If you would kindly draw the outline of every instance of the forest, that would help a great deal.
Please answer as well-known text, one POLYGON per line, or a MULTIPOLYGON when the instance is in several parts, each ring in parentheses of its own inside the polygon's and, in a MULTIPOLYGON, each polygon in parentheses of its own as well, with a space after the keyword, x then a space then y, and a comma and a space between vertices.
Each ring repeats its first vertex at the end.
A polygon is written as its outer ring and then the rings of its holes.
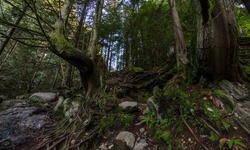
POLYGON ((220 149, 247 150, 250 146, 250 1, 246 0, 0 0, 0 149, 7 150, 28 150, 32 149, 41 150, 109 150, 170 150, 195 149, 214 150, 220 149))

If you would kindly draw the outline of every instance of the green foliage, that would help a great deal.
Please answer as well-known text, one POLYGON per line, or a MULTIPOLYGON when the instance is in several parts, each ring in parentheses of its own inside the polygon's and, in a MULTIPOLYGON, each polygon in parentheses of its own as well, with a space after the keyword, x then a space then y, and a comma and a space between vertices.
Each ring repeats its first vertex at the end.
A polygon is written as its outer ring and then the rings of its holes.
POLYGON ((111 129, 111 127, 113 127, 115 123, 115 117, 113 116, 105 116, 100 119, 101 120, 97 119, 98 120, 100 120, 96 123, 101 125, 98 131, 100 133, 97 135, 101 136, 107 131, 111 129))
POLYGON ((243 148, 246 148, 246 145, 239 139, 222 139, 221 141, 220 139, 219 148, 222 149, 225 144, 226 144, 229 149, 233 149, 234 146, 239 146, 243 148))
POLYGON ((132 123, 134 119, 134 115, 131 114, 121 113, 119 114, 118 115, 115 120, 115 126, 120 128, 122 127, 126 127, 124 128, 131 126, 132 123))
POLYGON ((247 8, 242 8, 241 5, 236 3, 235 6, 235 10, 236 18, 238 26, 239 36, 245 36, 249 37, 250 35, 250 20, 249 15, 246 9, 247 8))
POLYGON ((228 122, 224 121, 222 121, 222 126, 223 124, 224 129, 229 130, 230 124, 228 122))
POLYGON ((213 141, 218 141, 219 137, 215 132, 211 132, 210 136, 209 137, 210 140, 213 141))
POLYGON ((150 111, 146 113, 142 118, 142 123, 146 123, 146 126, 150 128, 150 129, 156 125, 159 121, 157 118, 157 115, 153 112, 150 111))
POLYGON ((60 51, 64 52, 62 51, 73 48, 73 45, 69 42, 68 42, 65 37, 62 33, 58 33, 56 32, 51 35, 51 40, 54 44, 58 46, 60 50, 60 51))
POLYGON ((215 105, 210 102, 205 102, 202 107, 202 109, 208 118, 213 121, 218 121, 225 113, 225 111, 219 109, 214 106, 215 105))
POLYGON ((249 76, 250 76, 250 66, 249 66, 245 65, 247 66, 242 66, 242 69, 245 74, 249 76))
POLYGON ((149 111, 149 112, 145 114, 142 118, 142 122, 146 124, 146 127, 150 129, 150 133, 153 135, 155 140, 159 141, 163 140, 165 142, 169 144, 171 143, 170 140, 172 136, 170 128, 170 126, 176 125, 176 117, 172 115, 172 117, 167 118, 160 121, 157 117, 155 113, 149 111))
POLYGON ((33 97, 28 99, 27 102, 29 104, 33 106, 41 106, 45 104, 45 102, 38 97, 34 96, 33 97))
POLYGON ((214 90, 211 92, 215 95, 220 96, 225 96, 225 93, 221 90, 214 90))
POLYGON ((137 73, 141 73, 144 72, 144 69, 140 67, 132 67, 131 70, 137 73))

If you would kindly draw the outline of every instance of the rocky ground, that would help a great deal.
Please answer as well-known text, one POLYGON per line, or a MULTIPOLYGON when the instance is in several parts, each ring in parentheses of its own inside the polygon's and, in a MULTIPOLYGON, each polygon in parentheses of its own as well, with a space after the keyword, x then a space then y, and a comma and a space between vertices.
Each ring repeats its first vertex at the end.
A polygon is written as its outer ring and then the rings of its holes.
MULTIPOLYGON (((120 125, 120 122, 111 122, 115 127, 111 126, 98 136, 99 132, 84 131, 80 133, 86 137, 80 142, 73 139, 75 133, 71 133, 71 137, 63 137, 68 135, 59 135, 53 134, 58 128, 59 124, 58 119, 63 119, 54 117, 59 113, 61 117, 67 118, 68 124, 65 122, 61 129, 66 128, 74 122, 71 117, 72 115, 76 118, 80 116, 77 112, 80 107, 80 101, 84 98, 76 92, 73 99, 66 94, 58 92, 40 92, 29 95, 18 96, 16 99, 9 99, 4 96, 0 96, 0 150, 14 149, 18 150, 43 149, 55 149, 61 142, 66 140, 72 146, 77 142, 86 148, 84 140, 88 140, 94 137, 90 143, 93 144, 86 149, 112 150, 123 150, 127 149, 140 150, 153 150, 168 149, 170 145, 165 142, 163 137, 156 137, 153 133, 154 126, 164 119, 159 112, 159 105, 152 99, 160 97, 158 93, 153 91, 153 88, 159 84, 162 90, 164 85, 174 76, 171 73, 171 65, 164 68, 157 68, 149 72, 145 72, 139 68, 134 68, 134 72, 114 73, 110 79, 105 81, 105 92, 115 96, 117 101, 107 102, 103 105, 101 101, 98 102, 101 108, 112 110, 118 107, 122 110, 123 116, 119 115, 114 115, 117 117, 123 117, 126 121, 120 125), (53 138, 48 140, 49 136, 45 136, 50 132, 53 138), (47 141, 47 147, 38 146, 42 144, 46 146, 47 141), (156 122, 151 125, 149 122, 156 122), (149 115, 156 114, 152 116, 149 115)), ((216 84, 208 86, 208 89, 220 89, 227 95, 215 97, 211 94, 202 97, 201 101, 211 101, 217 108, 230 110, 222 117, 233 122, 226 133, 218 134, 220 138, 214 141, 213 136, 199 132, 198 127, 192 126, 192 119, 188 120, 183 118, 179 118, 184 129, 173 137, 172 145, 171 149, 185 149, 189 150, 202 149, 214 150, 219 149, 219 144, 224 142, 225 144, 221 149, 230 149, 241 150, 250 148, 250 105, 249 84, 232 83, 224 80, 216 84), (233 146, 230 148, 230 141, 233 146), (240 144, 244 143, 245 147, 240 144)), ((241 63, 246 74, 245 81, 249 80, 250 73, 248 64, 250 64, 248 51, 243 49, 240 53, 241 59, 241 63)), ((203 91, 200 86, 194 85, 186 88, 191 93, 197 90, 203 91)), ((217 134, 217 130, 212 126, 213 122, 209 122, 209 120, 204 120, 205 125, 217 134)), ((85 126, 88 122, 88 117, 80 119, 80 126, 85 126)), ((176 108, 175 103, 164 104, 164 108, 176 108)), ((110 123, 99 121, 99 125, 110 123)), ((109 114, 97 114, 101 117, 109 114)), ((204 104, 196 104, 200 108, 204 104)), ((215 111, 208 107, 207 111, 215 111)), ((118 118, 110 121, 122 120, 118 118)), ((188 98, 192 99, 192 95, 188 98)))
MULTIPOLYGON (((64 98, 64 101, 55 93, 36 93, 32 95, 22 96, 15 99, 3 99, 0 105, 0 149, 13 149, 22 150, 34 149, 40 142, 38 137, 42 128, 55 128, 56 124, 55 120, 51 118, 52 110, 66 103, 64 98)), ((150 132, 151 132, 147 123, 143 121, 143 117, 147 111, 150 111, 147 103, 131 97, 126 96, 119 99, 120 103, 116 104, 125 112, 135 116, 131 124, 118 129, 116 128, 108 130, 98 142, 94 149, 106 150, 111 149, 115 150, 118 149, 150 150, 163 149, 167 149, 167 144, 162 141, 155 141, 150 132)), ((238 117, 238 124, 232 127, 228 133, 220 136, 220 140, 225 140, 235 138, 240 139, 249 149, 250 145, 250 108, 250 99, 248 90, 241 84, 237 83, 233 84, 227 81, 222 81, 216 86, 226 92, 229 99, 229 103, 236 108, 230 115, 238 117)), ((172 147, 172 149, 209 149, 213 150, 218 148, 219 143, 212 142, 209 138, 209 135, 201 134, 194 128, 186 126, 188 128, 178 135, 179 148, 172 147)), ((71 108, 65 109, 65 116, 69 115, 75 111, 78 105, 74 104, 71 108)), ((246 148, 235 147, 239 149, 248 149, 246 148)))

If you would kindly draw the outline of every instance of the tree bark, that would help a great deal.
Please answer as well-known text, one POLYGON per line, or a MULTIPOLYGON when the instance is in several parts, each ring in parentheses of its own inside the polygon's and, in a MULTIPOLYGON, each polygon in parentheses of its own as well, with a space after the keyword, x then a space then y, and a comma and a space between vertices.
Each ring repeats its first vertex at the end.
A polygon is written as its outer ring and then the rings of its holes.
MULTIPOLYGON (((83 22, 85 17, 86 9, 88 4, 88 0, 85 4, 83 9, 81 13, 81 18, 80 18, 76 33, 75 32, 75 36, 74 47, 77 48, 78 48, 78 44, 80 36, 82 29, 83 22)), ((73 65, 69 63, 68 62, 67 66, 65 78, 65 82, 64 80, 66 86, 70 88, 73 84, 73 65)))
POLYGON ((89 55, 92 60, 94 61, 96 56, 97 50, 96 51, 97 47, 96 47, 98 40, 98 35, 100 24, 101 17, 102 13, 102 11, 104 0, 97 0, 96 3, 96 8, 94 20, 94 24, 90 40, 88 48, 89 55))
POLYGON ((70 9, 74 2, 74 0, 65 0, 65 2, 61 10, 61 17, 57 19, 57 20, 54 26, 55 26, 55 30, 51 35, 51 41, 52 45, 50 48, 51 51, 57 55, 73 65, 74 66, 79 70, 82 84, 85 89, 86 95, 86 97, 89 97, 91 93, 94 89, 99 87, 99 81, 95 71, 95 66, 93 61, 90 56, 80 50, 76 48, 70 43, 66 40, 64 31, 65 29, 65 22, 67 19, 70 12, 70 9))
POLYGON ((176 52, 177 67, 187 66, 185 65, 188 63, 187 54, 187 49, 185 43, 185 41, 181 25, 179 15, 177 9, 177 8, 175 0, 169 0, 171 10, 172 14, 173 21, 174 27, 174 34, 176 45, 176 49, 175 54, 176 52))
MULTIPOLYGON (((201 15, 204 23, 205 17, 200 13, 197 18, 197 58, 200 70, 205 77, 212 81, 218 81, 223 79, 227 79, 231 81, 238 81, 239 79, 240 70, 237 56, 238 44, 237 26, 233 10, 233 6, 229 2, 228 0, 222 1, 224 0, 215 0, 213 11, 209 14, 211 18, 209 21, 209 23, 201 24, 201 15), (225 5, 229 6, 226 9, 225 5)), ((206 1, 196 1, 201 9, 197 9, 201 12, 202 9, 209 9, 209 7, 205 7, 201 3, 206 1)))

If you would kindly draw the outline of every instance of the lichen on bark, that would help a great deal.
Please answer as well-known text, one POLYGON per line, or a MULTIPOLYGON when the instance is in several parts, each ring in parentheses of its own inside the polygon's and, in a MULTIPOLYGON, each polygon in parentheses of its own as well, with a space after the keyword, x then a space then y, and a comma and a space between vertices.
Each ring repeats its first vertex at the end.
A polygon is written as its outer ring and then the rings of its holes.
POLYGON ((55 32, 51 34, 51 40, 53 43, 54 44, 59 48, 60 52, 62 52, 66 50, 69 50, 75 47, 69 42, 68 42, 62 33, 55 32))

